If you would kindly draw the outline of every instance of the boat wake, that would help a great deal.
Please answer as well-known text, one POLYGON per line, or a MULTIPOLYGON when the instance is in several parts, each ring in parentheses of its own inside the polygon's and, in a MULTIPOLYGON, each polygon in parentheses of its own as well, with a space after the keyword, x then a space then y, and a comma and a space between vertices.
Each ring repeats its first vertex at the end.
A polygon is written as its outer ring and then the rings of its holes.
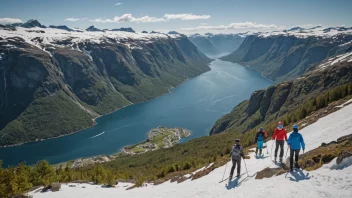
POLYGON ((97 137, 105 133, 105 131, 103 131, 103 132, 89 138, 90 139, 96 138, 97 137))

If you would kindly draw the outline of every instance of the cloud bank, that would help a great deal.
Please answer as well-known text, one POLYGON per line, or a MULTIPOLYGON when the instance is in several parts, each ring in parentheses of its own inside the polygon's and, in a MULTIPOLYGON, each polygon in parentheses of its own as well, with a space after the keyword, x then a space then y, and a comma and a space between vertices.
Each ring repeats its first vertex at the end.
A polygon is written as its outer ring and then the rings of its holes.
POLYGON ((65 21, 73 22, 86 20, 88 18, 66 18, 65 21))
POLYGON ((278 29, 282 28, 278 26, 273 24, 260 24, 253 22, 241 22, 239 23, 233 23, 226 25, 217 25, 213 26, 209 25, 201 25, 196 27, 186 28, 181 28, 181 30, 191 31, 206 30, 224 30, 243 29, 278 29))
POLYGON ((22 23, 22 20, 21 19, 13 18, 0 18, 0 24, 9 24, 18 23, 22 23))
POLYGON ((209 15, 204 15, 184 14, 166 14, 162 17, 160 18, 147 16, 139 17, 135 17, 131 15, 133 14, 125 14, 121 16, 117 16, 112 19, 102 18, 94 19, 90 20, 91 22, 104 23, 117 23, 128 22, 143 23, 160 22, 164 22, 172 20, 202 20, 211 18, 211 16, 209 15))

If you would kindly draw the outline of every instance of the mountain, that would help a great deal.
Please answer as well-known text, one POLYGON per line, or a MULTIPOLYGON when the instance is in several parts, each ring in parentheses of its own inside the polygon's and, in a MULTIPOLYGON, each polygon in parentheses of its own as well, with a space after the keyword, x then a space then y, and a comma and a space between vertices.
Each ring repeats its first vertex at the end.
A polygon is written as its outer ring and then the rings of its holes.
POLYGON ((99 32, 103 31, 101 30, 97 28, 96 29, 93 25, 89 27, 85 30, 87 31, 92 32, 99 32))
POLYGON ((306 72, 307 69, 313 65, 329 57, 350 51, 352 50, 352 31, 348 28, 342 28, 338 27, 332 28, 325 28, 318 26, 317 27, 306 29, 298 27, 292 28, 288 30, 280 32, 261 33, 248 36, 246 38, 238 49, 232 53, 222 58, 224 60, 240 63, 262 73, 262 75, 270 79, 278 82, 296 78, 306 72))
POLYGON ((335 87, 350 83, 352 89, 352 52, 351 52, 333 57, 315 65, 305 74, 298 79, 277 84, 270 87, 264 90, 259 90, 254 92, 249 99, 241 103, 233 109, 230 113, 225 115, 217 121, 211 130, 210 135, 233 130, 239 130, 244 132, 257 126, 267 124, 279 118, 292 120, 293 113, 300 109, 299 113, 306 114, 306 112, 311 110, 312 106, 316 106, 318 102, 317 96, 321 93, 331 90, 335 87), (306 110, 305 102, 309 102, 306 110), (286 115, 290 115, 290 117, 283 117, 286 115))
POLYGON ((245 36, 238 34, 217 34, 207 33, 203 35, 197 34, 190 35, 190 40, 204 53, 209 54, 230 53, 236 50, 240 45, 243 41, 245 36))
POLYGON ((73 29, 68 28, 66 25, 62 25, 58 26, 50 25, 49 28, 59 29, 69 31, 73 31, 73 29))
POLYGON ((43 25, 40 25, 42 24, 38 22, 40 21, 35 20, 31 19, 33 20, 30 20, 25 23, 21 25, 21 27, 28 28, 38 27, 43 28, 47 28, 43 25))
POLYGON ((113 29, 110 31, 117 31, 130 32, 135 33, 135 32, 131 27, 125 28, 121 27, 123 28, 113 29))
POLYGON ((218 54, 221 52, 216 48, 215 48, 213 44, 207 39, 208 38, 199 34, 194 34, 189 37, 190 41, 196 46, 197 46, 198 49, 205 54, 210 54, 210 55, 214 54, 218 54))
POLYGON ((59 29, 37 27, 29 29, 17 26, 15 31, 0 28, 0 118, 0 146, 9 145, 55 137, 90 127, 93 123, 92 119, 96 117, 116 110, 132 103, 136 103, 148 100, 169 92, 170 88, 177 86, 185 80, 210 70, 208 64, 211 60, 198 51, 196 47, 184 35, 147 34, 114 31, 98 32, 85 31, 79 32, 75 31, 71 32, 59 29))

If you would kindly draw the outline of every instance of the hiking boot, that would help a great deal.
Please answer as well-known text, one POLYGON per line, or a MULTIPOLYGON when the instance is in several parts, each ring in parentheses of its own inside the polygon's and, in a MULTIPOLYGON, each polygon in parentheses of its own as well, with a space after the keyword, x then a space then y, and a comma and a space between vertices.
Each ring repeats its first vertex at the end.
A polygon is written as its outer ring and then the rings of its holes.
POLYGON ((293 172, 293 167, 291 165, 290 169, 290 172, 293 172))
POLYGON ((240 173, 239 175, 238 173, 236 177, 240 177, 240 173))
POLYGON ((229 180, 231 180, 233 176, 231 174, 229 177, 229 180))
POLYGON ((279 162, 282 163, 283 159, 281 158, 280 157, 279 162))
POLYGON ((259 150, 259 155, 262 155, 262 149, 259 150))
POLYGON ((295 162, 295 168, 299 169, 300 167, 297 162, 296 164, 295 162))
POLYGON ((277 158, 275 156, 274 161, 276 164, 277 162, 277 158))

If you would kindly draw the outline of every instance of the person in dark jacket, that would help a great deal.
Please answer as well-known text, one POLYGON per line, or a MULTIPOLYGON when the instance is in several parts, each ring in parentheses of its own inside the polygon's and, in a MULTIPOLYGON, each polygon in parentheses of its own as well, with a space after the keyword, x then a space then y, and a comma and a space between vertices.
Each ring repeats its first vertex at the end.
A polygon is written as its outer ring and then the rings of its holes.
POLYGON ((243 148, 240 144, 240 140, 238 139, 235 140, 235 144, 232 148, 232 152, 231 150, 230 156, 232 159, 233 166, 232 166, 229 178, 231 180, 233 176, 234 171, 236 167, 236 163, 237 165, 237 177, 241 176, 240 175, 241 169, 241 157, 244 157, 243 148))
POLYGON ((299 153, 301 148, 303 149, 303 153, 305 149, 305 145, 303 137, 298 131, 298 127, 295 123, 295 125, 293 125, 293 132, 291 133, 287 142, 290 148, 290 171, 293 171, 293 157, 295 157, 295 168, 299 168, 298 161, 299 153))
POLYGON ((282 159, 284 154, 284 144, 286 140, 287 142, 287 136, 286 131, 283 127, 283 123, 280 121, 278 124, 278 126, 274 131, 272 138, 274 140, 276 140, 276 146, 274 155, 275 159, 274 159, 276 164, 277 160, 277 155, 279 147, 280 147, 280 153, 279 157, 280 159, 280 163, 282 163, 282 159))
POLYGON ((262 153, 262 150, 264 142, 264 140, 267 136, 267 133, 263 130, 262 126, 257 133, 255 138, 255 142, 257 142, 257 146, 255 154, 256 154, 257 157, 258 150, 259 148, 259 155, 263 154, 262 153))

